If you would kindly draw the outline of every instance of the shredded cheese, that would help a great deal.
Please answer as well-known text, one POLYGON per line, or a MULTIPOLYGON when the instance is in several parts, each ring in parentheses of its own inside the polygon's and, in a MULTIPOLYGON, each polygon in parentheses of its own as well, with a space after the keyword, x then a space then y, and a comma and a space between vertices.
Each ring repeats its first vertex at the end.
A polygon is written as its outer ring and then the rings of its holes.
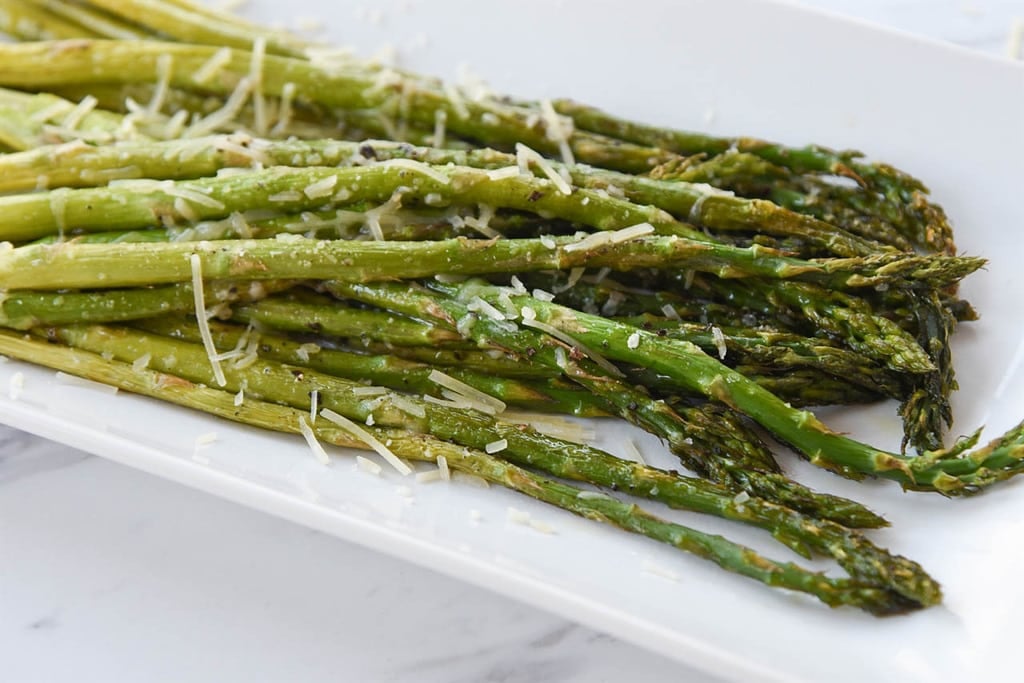
POLYGON ((440 455, 436 460, 441 480, 446 481, 451 481, 451 471, 450 471, 446 456, 440 455))
POLYGON ((86 95, 67 115, 62 122, 61 126, 68 131, 73 131, 78 128, 82 121, 98 104, 98 100, 93 95, 86 95))
POLYGON ((570 195, 573 187, 555 169, 550 162, 534 150, 521 143, 516 143, 515 148, 518 167, 522 175, 530 175, 529 170, 530 163, 535 164, 563 195, 570 195))
POLYGON ((365 443, 402 475, 409 475, 413 471, 407 464, 396 456, 390 449, 359 425, 332 410, 324 408, 320 412, 320 416, 335 424, 365 443))
POLYGON ((298 422, 298 427, 300 432, 305 439, 311 451, 318 461, 325 465, 330 465, 330 458, 317 438, 311 426, 304 416, 300 416, 298 422))
POLYGON ((452 179, 428 165, 424 163, 410 159, 391 159, 383 162, 382 165, 394 168, 410 170, 427 177, 442 185, 449 185, 452 179))
POLYGON ((506 408, 506 404, 502 401, 474 388, 463 382, 435 369, 431 371, 428 379, 441 386, 448 389, 464 398, 468 403, 479 405, 482 412, 487 412, 491 414, 497 414, 503 412, 506 408))
POLYGON ((263 93, 263 81, 264 61, 266 49, 266 39, 262 36, 257 36, 253 42, 249 78, 253 85, 253 110, 255 131, 260 135, 266 135, 268 130, 266 106, 266 102, 263 93))
POLYGON ((381 466, 377 463, 358 454, 355 458, 356 465, 360 470, 376 476, 380 476, 382 472, 381 466))
POLYGON ((214 78, 231 60, 231 50, 225 47, 218 50, 193 73, 192 80, 198 85, 204 85, 214 78))
POLYGON ((724 360, 726 356, 727 352, 726 339, 724 334, 721 329, 716 326, 712 326, 711 330, 713 338, 720 360, 724 360))
POLYGON ((522 324, 525 326, 534 328, 542 331, 569 345, 590 358, 602 368, 614 377, 623 377, 622 372, 605 358, 595 351, 572 337, 572 336, 553 326, 535 319, 528 319, 524 314, 522 324))
POLYGON ((184 131, 183 137, 201 137, 213 132, 233 121, 241 110, 253 89, 253 82, 246 76, 240 80, 226 101, 223 107, 196 121, 184 131))
POLYGON ((446 132, 447 114, 443 109, 436 109, 434 115, 435 123, 433 136, 431 140, 433 147, 443 147, 444 145, 446 132))
POLYGON ((332 175, 312 183, 303 189, 303 193, 310 199, 317 199, 329 196, 333 193, 333 189, 337 183, 338 179, 337 175, 332 175))
POLYGON ((508 440, 503 438, 489 443, 485 445, 485 453, 492 454, 500 452, 504 450, 508 447, 508 440))
POLYGON ((201 259, 198 253, 193 253, 190 257, 190 262, 196 319, 203 344, 213 370, 214 378, 218 385, 222 387, 226 385, 226 379, 217 356, 217 350, 214 344, 206 313, 204 288, 203 284, 201 259))
POLYGON ((8 395, 11 400, 18 400, 23 391, 25 382, 24 372, 18 371, 11 375, 8 386, 8 395))
POLYGON ((150 118, 160 113, 169 91, 173 67, 173 57, 169 54, 163 54, 158 57, 156 66, 158 79, 149 103, 144 111, 150 118))

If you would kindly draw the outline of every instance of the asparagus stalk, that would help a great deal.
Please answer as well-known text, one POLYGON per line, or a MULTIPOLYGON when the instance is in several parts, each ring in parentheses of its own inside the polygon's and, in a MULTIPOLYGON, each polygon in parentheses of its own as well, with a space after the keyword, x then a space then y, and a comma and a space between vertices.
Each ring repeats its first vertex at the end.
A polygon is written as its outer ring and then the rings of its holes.
MULTIPOLYGON (((140 143, 125 142, 112 146, 75 148, 73 154, 40 147, 0 161, 0 191, 22 191, 34 188, 40 175, 47 175, 50 187, 87 187, 116 170, 120 177, 160 179, 188 179, 211 175, 221 168, 251 166, 254 156, 266 165, 313 166, 333 166, 363 163, 367 160, 409 159, 437 165, 452 164, 488 169, 516 166, 516 156, 487 149, 461 151, 418 147, 386 141, 341 142, 330 140, 255 140, 245 135, 224 135, 188 140, 174 140, 140 143)), ((622 191, 631 202, 659 207, 681 219, 694 221, 709 228, 727 231, 756 230, 764 234, 798 237, 839 256, 862 256, 877 252, 881 246, 809 217, 787 211, 769 202, 736 197, 702 184, 646 178, 579 165, 569 167, 555 163, 554 168, 565 171, 576 185, 587 189, 622 191)))
POLYGON ((630 318, 614 318, 622 322, 670 338, 688 341, 698 346, 708 355, 719 355, 722 360, 730 364, 743 366, 745 375, 773 372, 795 368, 813 368, 862 386, 878 394, 893 398, 902 398, 905 393, 902 379, 861 354, 836 346, 828 340, 772 330, 709 326, 705 324, 673 321, 649 315, 630 318))
MULTIPOLYGON (((194 312, 195 303, 193 288, 190 282, 168 286, 94 292, 25 292, 6 294, 0 302, 0 326, 22 330, 43 326, 83 323, 115 322, 133 320, 171 313, 194 312)), ((214 281, 204 284, 204 301, 212 307, 239 302, 252 302, 262 298, 271 292, 282 291, 294 286, 294 282, 272 281, 250 282, 214 281)))
POLYGON ((271 31, 229 15, 200 7, 194 3, 163 2, 159 0, 88 0, 88 4, 102 9, 125 20, 146 28, 151 33, 165 35, 182 42, 250 49, 258 38, 265 41, 267 53, 295 57, 304 57, 311 45, 288 33, 281 31, 271 31))
MULTIPOLYGON (((688 468, 715 481, 783 504, 819 517, 854 526, 875 526, 882 522, 858 503, 812 491, 778 474, 778 469, 767 449, 759 448, 757 437, 743 429, 734 430, 731 437, 702 420, 692 424, 662 401, 654 401, 646 394, 591 364, 582 364, 565 354, 561 344, 531 330, 518 329, 505 322, 472 315, 466 302, 472 299, 472 291, 456 286, 444 288, 459 294, 458 300, 402 285, 360 285, 332 282, 327 287, 333 293, 452 326, 482 346, 495 345, 519 352, 525 361, 559 369, 572 379, 597 395, 609 406, 608 410, 666 440, 672 450, 688 468)), ((500 298, 491 302, 503 305, 500 298)))
POLYGON ((920 181, 886 164, 864 163, 859 152, 836 152, 817 146, 794 148, 751 138, 717 138, 698 133, 661 129, 616 118, 595 108, 564 100, 555 103, 556 110, 571 117, 578 128, 640 144, 645 144, 687 155, 699 153, 717 154, 731 149, 756 155, 773 164, 787 168, 798 174, 814 173, 844 176, 856 180, 862 187, 855 190, 837 190, 851 198, 868 203, 885 203, 899 208, 917 232, 914 236, 919 243, 928 245, 937 251, 955 253, 951 226, 941 208, 927 201, 928 191, 920 181))
MULTIPOLYGON (((512 297, 515 304, 532 308, 538 320, 554 327, 583 344, 598 348, 612 359, 645 367, 675 380, 682 387, 727 405, 750 417, 819 466, 894 480, 907 489, 939 492, 945 495, 961 495, 971 493, 1013 476, 1024 466, 1024 422, 1018 425, 986 447, 967 453, 964 442, 946 450, 928 451, 919 456, 904 456, 875 448, 831 431, 809 412, 792 408, 742 375, 703 353, 698 347, 687 342, 663 338, 632 326, 576 311, 551 303, 523 297, 512 297)), ((500 293, 495 288, 469 283, 464 292, 495 302, 500 293)))
MULTIPOLYGON (((0 142, 15 150, 26 150, 45 145, 64 142, 68 135, 98 143, 111 141, 124 137, 146 138, 146 133, 121 128, 122 117, 100 110, 93 110, 83 115, 74 130, 68 130, 58 125, 75 110, 75 103, 47 93, 29 94, 0 88, 0 142)), ((45 177, 46 173, 40 173, 30 189, 45 189, 46 183, 39 183, 40 177, 45 177)), ((56 155, 68 153, 69 147, 57 148, 56 155)))
MULTIPOLYGON (((487 240, 450 239, 431 242, 324 242, 295 237, 290 240, 228 240, 193 243, 157 243, 30 245, 0 254, 0 282, 8 289, 46 289, 131 286, 187 281, 191 276, 188 259, 193 252, 201 257, 204 270, 213 276, 257 279, 336 278, 357 281, 434 276, 438 274, 467 275, 605 266, 621 271, 645 267, 679 268, 709 272, 725 278, 764 277, 778 279, 798 278, 818 282, 832 289, 873 287, 895 282, 911 286, 941 286, 979 268, 985 262, 978 258, 892 254, 858 258, 799 261, 753 247, 748 249, 709 244, 674 236, 635 239, 614 237, 590 244, 574 238, 487 240)), ((64 221, 71 221, 90 205, 69 198, 64 205, 64 221)), ((33 210, 21 202, 22 216, 39 215, 41 208, 33 210)), ((54 209, 48 202, 46 212, 53 217, 54 209)), ((160 212, 159 206, 151 206, 150 213, 160 212)))
MULTIPOLYGON (((461 447, 423 435, 391 429, 368 428, 374 434, 389 441, 391 450, 400 457, 431 461, 444 454, 450 467, 475 475, 588 518, 603 521, 709 559, 724 568, 770 585, 809 593, 831 606, 848 605, 879 615, 895 614, 936 604, 942 599, 939 586, 915 563, 883 551, 858 534, 834 525, 818 524, 819 533, 806 531, 786 510, 752 499, 740 504, 727 491, 716 495, 711 486, 692 499, 724 516, 775 529, 781 537, 790 532, 798 538, 806 537, 809 547, 829 551, 830 543, 850 549, 842 560, 852 578, 835 578, 805 570, 794 564, 773 562, 720 536, 712 535, 654 517, 634 504, 621 502, 605 494, 584 495, 576 488, 539 475, 474 449, 461 447)), ((133 368, 129 363, 103 360, 99 355, 0 332, 0 352, 5 354, 199 410, 245 424, 288 433, 298 433, 307 412, 251 398, 238 405, 230 393, 191 383, 155 370, 133 368)), ((317 419, 311 426, 319 439, 338 446, 366 448, 347 432, 317 419)))
MULTIPOLYGON (((244 387, 247 395, 308 410, 312 391, 319 392, 320 404, 361 423, 371 416, 374 424, 426 433, 476 449, 504 440, 502 457, 522 465, 540 467, 558 476, 587 481, 688 509, 684 492, 708 482, 680 476, 615 458, 595 448, 554 439, 521 424, 504 423, 476 410, 456 409, 410 396, 398 397, 391 391, 377 396, 362 395, 365 385, 271 361, 250 359, 238 366, 224 366, 225 390, 234 392, 244 387)), ((172 372, 190 381, 213 385, 215 380, 208 357, 201 346, 131 330, 94 326, 54 328, 47 333, 49 337, 85 350, 108 353, 125 362, 132 362, 147 353, 151 355, 150 368, 172 372)), ((856 526, 880 526, 886 522, 855 502, 811 492, 824 517, 841 518, 856 526)))
POLYGON ((119 19, 109 14, 84 5, 63 0, 35 0, 48 13, 74 23, 81 27, 79 34, 65 37, 89 38, 93 37, 126 40, 139 40, 150 36, 136 25, 119 19))
POLYGON ((24 0, 0 0, 0 31, 23 40, 49 40, 88 37, 98 37, 97 34, 76 23, 54 15, 36 1, 24 0))
MULTIPOLYGON (((544 153, 558 154, 562 144, 552 140, 559 137, 533 109, 513 106, 493 99, 478 100, 456 97, 436 81, 385 72, 356 63, 335 64, 325 67, 295 58, 265 55, 261 81, 263 94, 280 98, 287 83, 294 85, 296 101, 318 104, 332 110, 374 110, 414 125, 433 127, 437 111, 445 112, 448 128, 454 135, 499 148, 522 143, 544 153)), ((213 57, 215 47, 150 41, 79 41, 72 56, 58 42, 0 46, 0 85, 58 88, 72 83, 153 83, 159 79, 158 60, 170 57, 172 65, 169 85, 178 88, 196 88, 192 75, 213 57), (25 77, 25 70, 34 71, 31 79, 25 77), (81 60, 82 52, 88 52, 89 60, 81 60)), ((674 153, 579 132, 566 141, 578 161, 628 172, 643 172, 676 157, 674 153)), ((251 53, 235 49, 217 79, 202 84, 203 90, 227 96, 249 74, 254 61, 251 53)))
MULTIPOLYGON (((303 343, 265 332, 259 332, 256 348, 259 356, 290 365, 305 367, 336 377, 370 383, 396 390, 444 398, 443 388, 431 379, 431 373, 441 367, 407 360, 391 355, 368 355, 303 343)), ((446 374, 476 389, 521 409, 570 414, 582 417, 596 417, 608 415, 604 406, 588 393, 557 380, 533 381, 529 382, 457 368, 445 368, 446 374)), ((133 326, 148 332, 196 343, 202 342, 197 325, 182 320, 165 316, 136 322, 133 326)), ((246 338, 245 327, 210 321, 209 326, 217 348, 238 348, 246 338)))

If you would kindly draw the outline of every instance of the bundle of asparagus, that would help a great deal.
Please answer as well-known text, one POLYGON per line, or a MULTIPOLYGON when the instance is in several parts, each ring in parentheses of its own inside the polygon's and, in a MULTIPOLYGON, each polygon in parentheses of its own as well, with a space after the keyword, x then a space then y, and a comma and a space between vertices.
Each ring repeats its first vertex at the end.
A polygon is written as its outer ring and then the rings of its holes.
POLYGON ((955 288, 985 261, 957 254, 948 220, 917 179, 853 153, 651 128, 570 101, 518 101, 369 63, 183 0, 0 1, 0 28, 25 42, 0 45, 0 241, 0 353, 266 429, 302 434, 321 458, 321 442, 373 450, 404 475, 416 459, 467 472, 578 514, 678 547, 756 580, 883 616, 938 604, 942 591, 918 564, 878 547, 862 532, 886 521, 857 502, 811 490, 783 474, 763 434, 841 476, 890 478, 906 489, 961 495, 979 491, 1024 469, 1024 424, 981 448, 976 434, 943 447, 955 382, 948 341, 957 323, 976 316, 955 288), (661 438, 692 476, 645 466, 530 424, 539 412, 623 419, 661 438), (609 490, 759 527, 802 557, 831 556, 847 574, 839 578, 765 557, 735 542, 662 519, 609 490), (888 400, 897 399, 905 433, 903 452, 887 452, 829 430, 806 407, 888 400))

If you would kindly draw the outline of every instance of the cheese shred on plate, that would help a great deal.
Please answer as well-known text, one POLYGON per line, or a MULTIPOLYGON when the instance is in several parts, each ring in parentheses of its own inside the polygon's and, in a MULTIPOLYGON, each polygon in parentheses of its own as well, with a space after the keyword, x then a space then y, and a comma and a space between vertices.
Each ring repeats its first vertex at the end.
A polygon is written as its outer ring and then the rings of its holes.
POLYGON ((320 416, 340 427, 353 436, 366 444, 386 461, 403 476, 410 474, 412 470, 409 466, 395 455, 390 449, 362 427, 343 416, 332 410, 325 408, 320 411, 320 416))
POLYGON ((330 464, 330 458, 318 440, 313 430, 305 416, 299 418, 298 424, 299 430, 309 446, 314 456, 320 462, 325 465, 330 464))

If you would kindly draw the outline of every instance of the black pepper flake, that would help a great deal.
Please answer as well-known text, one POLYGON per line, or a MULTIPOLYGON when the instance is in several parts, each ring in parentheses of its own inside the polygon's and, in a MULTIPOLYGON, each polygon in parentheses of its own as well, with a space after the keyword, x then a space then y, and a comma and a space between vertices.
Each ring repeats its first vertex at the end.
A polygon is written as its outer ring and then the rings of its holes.
POLYGON ((537 190, 535 190, 528 196, 528 201, 534 202, 540 199, 544 196, 544 193, 537 190))
POLYGON ((376 159, 377 155, 375 150, 373 146, 369 144, 364 144, 359 147, 359 152, 362 157, 369 159, 376 159))

